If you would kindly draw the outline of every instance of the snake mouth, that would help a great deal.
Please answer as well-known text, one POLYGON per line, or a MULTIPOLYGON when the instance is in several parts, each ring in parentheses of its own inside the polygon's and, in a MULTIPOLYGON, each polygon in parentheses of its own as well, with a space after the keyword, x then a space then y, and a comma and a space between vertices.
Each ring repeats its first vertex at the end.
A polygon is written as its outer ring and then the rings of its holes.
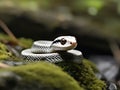
POLYGON ((70 43, 72 47, 72 48, 76 48, 77 47, 77 43, 76 42, 72 42, 70 43))

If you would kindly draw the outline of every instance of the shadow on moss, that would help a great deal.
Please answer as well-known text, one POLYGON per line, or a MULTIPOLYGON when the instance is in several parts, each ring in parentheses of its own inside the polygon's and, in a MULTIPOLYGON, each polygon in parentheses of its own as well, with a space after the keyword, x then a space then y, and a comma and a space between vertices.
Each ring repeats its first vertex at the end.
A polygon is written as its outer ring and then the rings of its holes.
POLYGON ((95 65, 91 62, 87 60, 84 60, 80 63, 82 64, 78 64, 69 62, 65 63, 67 62, 58 63, 57 65, 58 65, 63 68, 63 70, 67 72, 79 82, 80 86, 81 86, 86 90, 104 90, 106 85, 105 84, 104 82, 96 78, 95 73, 96 72, 98 72, 95 65))
MULTIPOLYGON (((12 89, 15 90, 30 90, 28 89, 33 90, 83 90, 75 80, 70 76, 64 72, 58 67, 50 63, 42 62, 38 63, 35 63, 22 66, 14 67, 6 69, 1 69, 1 73, 6 71, 10 71, 22 78, 18 84, 19 85, 17 85, 12 89)), ((2 78, 1 76, 0 79, 2 78)))

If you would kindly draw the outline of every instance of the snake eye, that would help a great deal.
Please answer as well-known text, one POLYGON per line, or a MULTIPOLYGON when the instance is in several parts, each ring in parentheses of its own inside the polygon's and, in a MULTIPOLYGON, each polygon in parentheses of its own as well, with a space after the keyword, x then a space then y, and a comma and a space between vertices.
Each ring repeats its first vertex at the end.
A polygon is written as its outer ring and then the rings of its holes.
POLYGON ((63 46, 67 41, 66 39, 62 38, 60 42, 63 46))

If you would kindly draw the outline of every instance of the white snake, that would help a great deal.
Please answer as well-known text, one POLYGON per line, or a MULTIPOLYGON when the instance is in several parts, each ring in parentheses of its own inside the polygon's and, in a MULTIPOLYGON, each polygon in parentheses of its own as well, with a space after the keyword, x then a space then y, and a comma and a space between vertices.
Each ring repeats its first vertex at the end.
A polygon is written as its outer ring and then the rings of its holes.
POLYGON ((73 36, 61 36, 57 38, 53 41, 44 41, 46 40, 35 41, 30 49, 26 49, 21 52, 21 54, 23 58, 23 59, 31 61, 38 61, 43 60, 54 63, 64 61, 72 61, 79 62, 82 56, 82 53, 80 51, 76 50, 73 49, 77 46, 76 38, 73 36))

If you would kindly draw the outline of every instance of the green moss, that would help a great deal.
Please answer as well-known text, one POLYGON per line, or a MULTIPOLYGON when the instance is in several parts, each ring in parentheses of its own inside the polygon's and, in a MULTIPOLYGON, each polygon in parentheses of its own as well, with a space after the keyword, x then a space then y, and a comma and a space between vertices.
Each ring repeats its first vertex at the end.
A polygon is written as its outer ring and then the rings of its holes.
POLYGON ((50 63, 44 62, 38 62, 40 63, 35 63, 22 66, 14 67, 6 69, 3 69, 2 69, 1 73, 4 70, 4 71, 8 71, 8 70, 13 72, 18 75, 22 77, 22 83, 17 86, 17 90, 23 90, 21 89, 26 88, 28 89, 24 89, 27 90, 31 87, 31 89, 29 90, 35 90, 33 89, 37 90, 34 88, 38 88, 36 89, 39 90, 40 87, 40 90, 83 90, 75 80, 70 76, 66 73, 61 70, 62 69, 50 63))
POLYGON ((25 48, 30 48, 33 42, 33 40, 32 39, 20 38, 19 39, 19 45, 25 48))
MULTIPOLYGON (((31 47, 31 46, 33 42, 33 40, 32 39, 24 38, 18 38, 18 45, 22 46, 23 48, 27 48, 31 47)), ((15 43, 9 36, 3 33, 0 33, 0 41, 5 42, 11 42, 15 43)))
POLYGON ((84 61, 83 59, 83 63, 88 66, 91 67, 94 72, 94 73, 98 72, 98 69, 97 69, 95 64, 90 61, 85 59, 84 61))
POLYGON ((6 45, 5 45, 2 43, 0 43, 0 60, 6 59, 10 57, 12 54, 11 53, 7 51, 7 49, 6 45))
POLYGON ((96 78, 95 73, 96 71, 97 73, 97 70, 94 64, 87 60, 84 60, 80 63, 82 64, 70 63, 67 62, 66 64, 66 62, 60 63, 57 64, 62 67, 64 71, 68 72, 68 73, 78 81, 80 85, 81 86, 86 90, 103 90, 105 87, 106 86, 104 82, 96 78))
POLYGON ((9 36, 3 33, 0 33, 0 41, 10 41, 11 39, 9 36))

